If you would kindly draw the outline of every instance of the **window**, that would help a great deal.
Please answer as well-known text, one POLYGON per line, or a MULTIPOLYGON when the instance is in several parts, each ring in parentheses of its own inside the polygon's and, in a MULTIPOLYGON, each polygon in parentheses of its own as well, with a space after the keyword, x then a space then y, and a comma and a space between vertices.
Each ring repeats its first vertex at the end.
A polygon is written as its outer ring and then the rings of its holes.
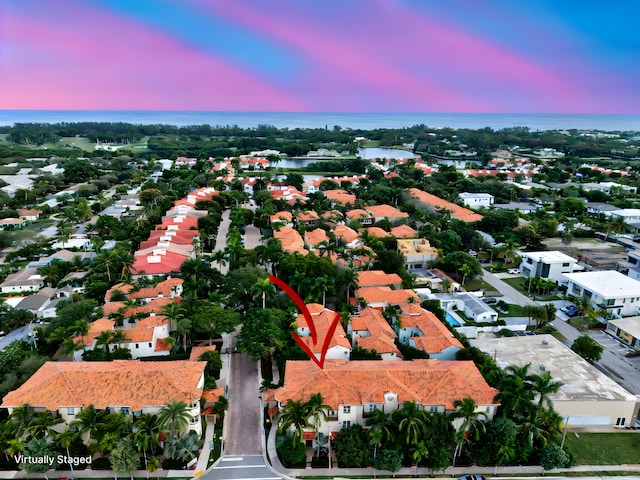
POLYGON ((588 290, 584 290, 584 293, 583 293, 586 298, 591 299, 594 293, 588 290))
POLYGON ((135 345, 136 350, 137 349, 139 348, 139 344, 137 342, 135 345))
POLYGON ((527 263, 530 264, 532 264, 533 263, 532 258, 528 257, 527 259, 527 263))
POLYGON ((149 349, 150 348, 152 347, 152 343, 150 341, 148 344, 149 349))
POLYGON ((343 406, 343 413, 348 414, 352 413, 351 412, 351 406, 343 406))
POLYGON ((430 412, 436 412, 438 411, 438 407, 436 406, 430 406, 429 409, 430 412))
POLYGON ((625 424, 625 420, 627 420, 623 417, 618 417, 617 419, 616 426, 624 426, 625 424))
POLYGON ((350 421, 343 421, 342 423, 342 427, 350 427, 351 423, 350 421))
POLYGON ((615 299, 608 299, 603 302, 605 306, 611 306, 615 304, 615 299))
POLYGON ((68 407, 67 410, 67 414, 70 415, 75 415, 76 413, 76 408, 74 407, 68 407))
POLYGON ((563 263, 562 266, 565 267, 569 267, 570 265, 570 263, 563 263))
POLYGON ((127 415, 131 412, 129 412, 129 407, 121 407, 121 412, 126 415, 127 415))

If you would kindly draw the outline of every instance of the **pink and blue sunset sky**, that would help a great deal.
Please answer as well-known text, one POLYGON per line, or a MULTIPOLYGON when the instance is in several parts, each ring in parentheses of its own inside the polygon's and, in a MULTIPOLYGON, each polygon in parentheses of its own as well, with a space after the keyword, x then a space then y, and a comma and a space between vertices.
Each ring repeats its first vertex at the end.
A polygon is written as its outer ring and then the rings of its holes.
POLYGON ((598 1, 590 0, 457 0, 437 1, 415 0, 1 0, 0 5, 0 110, 183 110, 321 112, 465 112, 516 113, 640 113, 640 49, 635 0, 598 1))

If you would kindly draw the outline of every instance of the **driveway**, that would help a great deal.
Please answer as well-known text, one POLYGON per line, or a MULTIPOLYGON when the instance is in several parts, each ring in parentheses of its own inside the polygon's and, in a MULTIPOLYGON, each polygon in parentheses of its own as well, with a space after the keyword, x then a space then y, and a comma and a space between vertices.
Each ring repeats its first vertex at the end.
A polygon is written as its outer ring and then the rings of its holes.
POLYGON ((225 456, 261 455, 262 451, 260 416, 260 388, 258 372, 258 363, 252 360, 249 355, 242 353, 231 354, 229 379, 228 383, 229 389, 228 393, 229 409, 225 418, 225 456))
MULTIPOLYGON (((226 238, 230 224, 230 210, 227 209, 223 212, 216 239, 216 243, 213 251, 214 253, 220 250, 224 250, 227 246, 226 242, 226 238)), ((212 262, 212 266, 219 269, 222 274, 226 274, 228 271, 228 264, 220 265, 216 262, 212 262)))

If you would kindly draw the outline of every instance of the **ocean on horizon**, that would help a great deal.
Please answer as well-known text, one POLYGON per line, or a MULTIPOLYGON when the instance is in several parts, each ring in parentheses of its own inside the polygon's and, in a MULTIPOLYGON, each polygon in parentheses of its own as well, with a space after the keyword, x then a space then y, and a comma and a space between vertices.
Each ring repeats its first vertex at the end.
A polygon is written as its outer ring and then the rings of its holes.
POLYGON ((243 128, 255 128, 261 125, 267 125, 279 128, 325 128, 332 129, 336 126, 347 129, 373 130, 379 128, 403 128, 421 124, 433 128, 458 128, 480 129, 488 127, 494 130, 516 127, 527 127, 532 131, 576 129, 582 130, 623 131, 640 131, 640 115, 622 114, 506 114, 484 113, 328 113, 256 112, 160 111, 68 111, 0 110, 0 126, 9 126, 19 123, 118 122, 137 124, 162 124, 180 127, 189 125, 236 126, 243 128))

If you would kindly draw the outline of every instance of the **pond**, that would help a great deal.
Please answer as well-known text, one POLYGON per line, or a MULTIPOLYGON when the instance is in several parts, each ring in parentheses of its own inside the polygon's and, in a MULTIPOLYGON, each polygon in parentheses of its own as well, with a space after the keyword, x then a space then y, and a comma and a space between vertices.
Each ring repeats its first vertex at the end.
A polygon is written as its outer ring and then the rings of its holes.
POLYGON ((389 158, 401 159, 406 158, 418 158, 418 155, 408 150, 395 149, 391 148, 366 147, 364 148, 358 148, 358 155, 364 159, 389 158))

